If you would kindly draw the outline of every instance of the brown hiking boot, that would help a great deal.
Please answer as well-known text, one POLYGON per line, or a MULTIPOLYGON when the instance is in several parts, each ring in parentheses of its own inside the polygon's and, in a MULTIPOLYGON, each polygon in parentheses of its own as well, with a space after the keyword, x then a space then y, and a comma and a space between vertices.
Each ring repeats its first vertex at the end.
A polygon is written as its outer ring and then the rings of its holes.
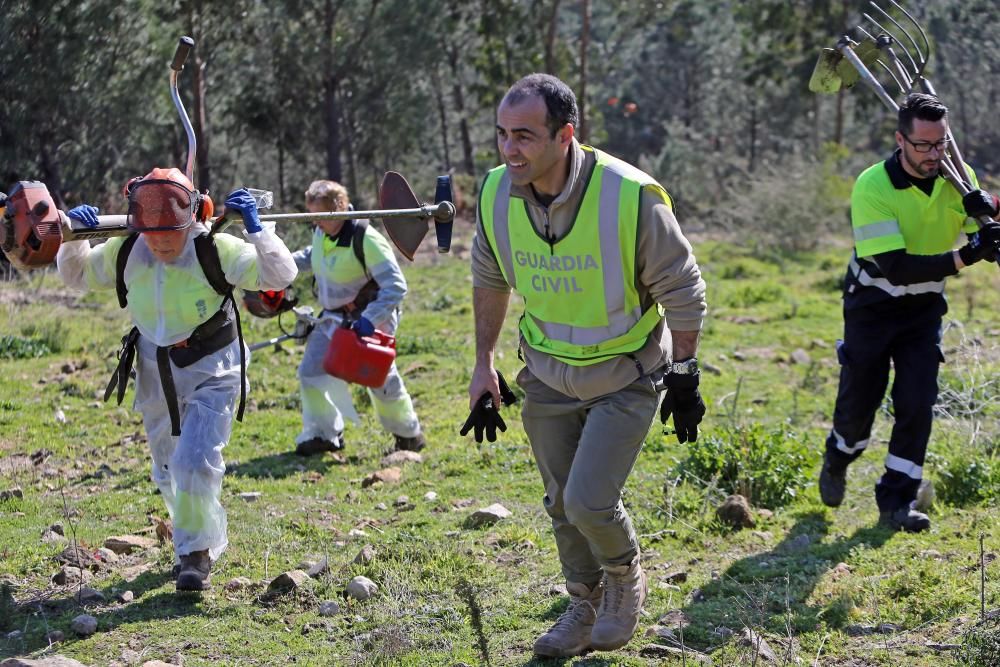
POLYGON ((176 591, 199 591, 211 588, 210 579, 211 560, 207 549, 180 556, 180 569, 176 581, 176 591))
POLYGON ((591 633, 591 647, 598 650, 614 650, 622 647, 630 640, 638 628, 639 616, 647 594, 647 586, 646 575, 642 569, 637 555, 630 564, 615 566, 604 566, 604 595, 597 619, 591 633))
POLYGON ((423 434, 419 434, 413 437, 406 437, 394 434, 395 442, 395 450, 404 450, 417 452, 423 449, 427 445, 426 440, 423 434))
POLYGON ((596 619, 596 608, 600 602, 603 588, 600 582, 592 586, 576 582, 567 582, 566 588, 570 594, 570 601, 569 605, 547 632, 540 636, 534 644, 534 653, 539 656, 552 657, 570 657, 579 655, 590 647, 591 631, 596 619))
POLYGON ((328 451, 336 451, 344 449, 344 439, 342 434, 339 434, 334 442, 323 438, 315 437, 297 444, 295 449, 295 453, 300 456, 310 456, 328 451))

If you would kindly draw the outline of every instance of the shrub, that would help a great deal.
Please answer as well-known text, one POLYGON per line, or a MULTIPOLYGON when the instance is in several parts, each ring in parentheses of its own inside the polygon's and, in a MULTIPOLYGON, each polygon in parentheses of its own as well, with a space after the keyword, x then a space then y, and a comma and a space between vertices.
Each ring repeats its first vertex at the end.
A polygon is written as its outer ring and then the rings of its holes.
POLYGON ((10 335, 0 336, 0 359, 17 359, 36 358, 50 354, 54 351, 42 340, 31 338, 24 338, 10 335))
POLYGON ((977 458, 963 453, 944 460, 939 472, 935 490, 937 497, 943 502, 953 506, 966 506, 984 502, 1000 500, 1000 464, 995 459, 977 458))
POLYGON ((961 645, 956 655, 957 663, 970 667, 992 667, 1000 664, 1000 624, 995 621, 975 625, 963 635, 961 645))
POLYGON ((818 461, 818 454, 784 425, 768 431, 758 422, 747 426, 727 427, 719 434, 705 437, 689 445, 687 455, 675 468, 672 474, 688 481, 704 485, 714 484, 728 493, 744 495, 753 505, 771 508, 783 506, 793 500, 799 491, 811 481, 811 471, 818 461))

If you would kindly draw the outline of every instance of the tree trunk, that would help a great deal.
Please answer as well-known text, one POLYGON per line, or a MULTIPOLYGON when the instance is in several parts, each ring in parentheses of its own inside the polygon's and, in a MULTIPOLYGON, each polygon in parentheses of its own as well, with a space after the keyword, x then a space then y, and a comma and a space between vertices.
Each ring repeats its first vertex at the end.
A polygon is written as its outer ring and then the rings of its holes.
POLYGON ((435 92, 435 98, 439 116, 441 140, 442 144, 444 173, 451 173, 452 168, 450 154, 450 148, 448 138, 447 111, 444 99, 445 96, 437 67, 435 66, 431 71, 431 77, 435 92))
MULTIPOLYGON (((203 44, 201 49, 194 49, 192 53, 193 58, 192 77, 193 105, 194 109, 192 124, 196 139, 195 171, 198 177, 194 181, 200 190, 210 190, 212 185, 209 153, 210 141, 206 94, 207 94, 206 77, 207 59, 203 55, 207 47, 203 44)), ((202 44, 203 32, 201 28, 202 23, 203 5, 202 0, 196 0, 189 8, 189 30, 196 44, 202 44)))
POLYGON ((344 105, 343 115, 344 145, 344 150, 347 160, 347 187, 356 206, 364 201, 358 197, 357 189, 358 185, 356 168, 353 129, 355 127, 353 114, 350 105, 344 105))
POLYGON ((555 59, 555 46, 557 39, 557 28, 560 0, 554 0, 549 18, 544 43, 544 71, 550 74, 557 75, 555 59))
POLYGON ((587 54, 589 43, 590 23, 591 13, 590 0, 582 0, 582 26, 580 40, 580 79, 578 95, 579 119, 579 140, 584 143, 588 142, 589 128, 586 118, 586 105, 587 93, 588 67, 587 54))
POLYGON ((326 140, 326 166, 327 178, 339 182, 342 178, 342 166, 340 154, 341 146, 340 123, 340 113, 337 92, 340 82, 333 76, 328 76, 324 82, 324 118, 327 135, 326 140))
POLYGON ((835 110, 834 131, 833 141, 837 144, 843 144, 843 135, 845 116, 844 106, 845 100, 845 91, 841 88, 837 93, 835 110))
POLYGON ((452 81, 452 98, 455 112, 460 119, 459 126, 459 134, 462 147, 463 163, 463 171, 470 176, 475 176, 474 155, 469 126, 465 111, 465 105, 464 92, 461 84, 460 69, 458 61, 458 48, 452 44, 447 50, 447 55, 452 81))

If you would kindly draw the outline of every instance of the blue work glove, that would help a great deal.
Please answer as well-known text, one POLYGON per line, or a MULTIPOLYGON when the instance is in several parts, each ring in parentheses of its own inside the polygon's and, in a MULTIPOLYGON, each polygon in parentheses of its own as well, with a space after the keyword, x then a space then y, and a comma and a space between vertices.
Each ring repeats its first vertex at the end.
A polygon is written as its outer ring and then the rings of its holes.
POLYGON ((245 188, 241 188, 230 193, 225 200, 225 208, 239 211, 243 219, 244 227, 248 233, 254 233, 263 231, 259 216, 255 199, 245 188))
POLYGON ((86 204, 83 204, 69 210, 67 214, 70 219, 77 221, 83 224, 87 227, 95 228, 100 224, 97 216, 99 208, 86 204))
POLYGON ((369 336, 373 335, 375 331, 375 327, 371 321, 365 317, 362 316, 352 323, 351 327, 359 336, 369 336))

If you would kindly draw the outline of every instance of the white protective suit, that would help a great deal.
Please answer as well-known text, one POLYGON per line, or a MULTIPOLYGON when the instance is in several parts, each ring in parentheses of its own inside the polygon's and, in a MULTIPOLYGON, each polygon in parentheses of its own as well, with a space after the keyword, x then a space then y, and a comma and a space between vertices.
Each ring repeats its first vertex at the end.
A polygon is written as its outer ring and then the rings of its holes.
MULTIPOLYGON (((331 238, 318 228, 314 232, 312 245, 292 255, 300 271, 313 271, 319 301, 323 309, 323 322, 310 333, 298 371, 301 387, 303 429, 296 438, 296 445, 317 437, 334 443, 343 431, 345 417, 356 424, 359 418, 353 404, 349 384, 326 373, 321 365, 334 331, 343 319, 342 309, 355 301, 362 288, 372 279, 378 284, 378 295, 356 315, 364 316, 378 329, 393 336, 399 323, 400 305, 407 290, 407 284, 388 241, 375 229, 368 227, 365 232, 363 250, 368 276, 353 251, 354 222, 347 221, 336 238, 331 238)), ((368 391, 381 425, 395 435, 411 439, 422 433, 419 421, 398 369, 393 362, 384 385, 368 391)))
MULTIPOLYGON (((191 227, 185 248, 177 259, 167 263, 155 259, 140 235, 130 253, 124 275, 128 293, 128 311, 140 335, 137 347, 135 408, 142 413, 152 457, 152 478, 162 493, 173 522, 175 556, 207 549, 214 562, 228 545, 226 514, 219 499, 225 466, 221 452, 230 436, 241 379, 239 340, 184 367, 170 363, 180 416, 181 435, 173 436, 156 357, 157 347, 174 345, 189 338, 196 327, 217 312, 224 298, 209 285, 195 252, 194 237, 207 229, 197 222, 191 227)), ((298 272, 289 250, 266 222, 263 232, 244 234, 246 241, 227 234, 216 235, 216 244, 227 283, 248 290, 271 290, 287 288, 298 272)), ((56 257, 59 274, 68 286, 83 289, 115 289, 115 262, 124 238, 117 238, 91 248, 88 241, 63 242, 56 257)))

